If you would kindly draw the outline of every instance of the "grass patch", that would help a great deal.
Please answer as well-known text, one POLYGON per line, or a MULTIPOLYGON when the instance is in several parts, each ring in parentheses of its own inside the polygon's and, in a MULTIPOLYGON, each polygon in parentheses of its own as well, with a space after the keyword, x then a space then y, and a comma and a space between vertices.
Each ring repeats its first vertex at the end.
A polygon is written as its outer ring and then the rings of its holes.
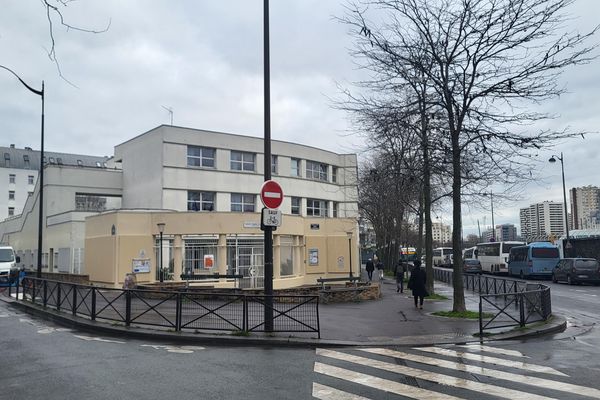
POLYGON ((231 333, 233 337, 234 336, 246 336, 244 337, 250 336, 250 333, 247 331, 238 330, 231 333))
POLYGON ((448 297, 439 294, 435 294, 435 293, 430 295, 426 297, 425 298, 425 299, 434 300, 448 300, 448 297))
MULTIPOLYGON (((474 319, 479 319, 479 312, 471 311, 460 312, 446 311, 439 311, 431 313, 433 315, 453 318, 474 319)), ((483 313, 483 318, 492 318, 495 314, 487 313, 483 313)))

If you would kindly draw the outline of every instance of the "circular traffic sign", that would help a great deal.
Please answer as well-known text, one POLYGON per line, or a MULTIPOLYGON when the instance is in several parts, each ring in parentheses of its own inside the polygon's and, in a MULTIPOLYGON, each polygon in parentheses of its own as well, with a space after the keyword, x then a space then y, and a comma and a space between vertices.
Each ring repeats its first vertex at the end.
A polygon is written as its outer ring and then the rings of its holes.
POLYGON ((261 188, 260 194, 262 203, 266 207, 271 209, 275 209, 279 207, 282 203, 283 199, 283 192, 281 186, 276 182, 272 180, 269 180, 264 182, 261 188))

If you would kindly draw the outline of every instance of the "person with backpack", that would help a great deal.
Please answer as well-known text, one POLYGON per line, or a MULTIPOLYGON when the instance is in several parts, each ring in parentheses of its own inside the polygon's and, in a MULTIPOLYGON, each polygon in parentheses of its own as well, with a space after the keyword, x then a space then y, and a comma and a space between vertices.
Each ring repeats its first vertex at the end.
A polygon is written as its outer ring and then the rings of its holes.
POLYGON ((367 272, 369 282, 371 282, 374 269, 374 264, 372 260, 372 259, 369 258, 365 266, 365 269, 367 272))
POLYGON ((394 273, 396 278, 397 288, 397 292, 403 293, 403 282, 405 274, 407 270, 407 264, 403 262, 399 259, 396 265, 394 273))
POLYGON ((378 260, 376 267, 378 271, 378 276, 380 281, 384 280, 383 279, 384 273, 384 264, 380 261, 382 260, 378 260))
POLYGON ((428 293, 426 289, 426 276, 425 272, 421 268, 421 262, 418 260, 414 260, 414 266, 410 278, 408 282, 407 288, 412 290, 412 294, 414 299, 415 308, 420 307, 418 308, 423 309, 424 297, 428 296, 428 293))

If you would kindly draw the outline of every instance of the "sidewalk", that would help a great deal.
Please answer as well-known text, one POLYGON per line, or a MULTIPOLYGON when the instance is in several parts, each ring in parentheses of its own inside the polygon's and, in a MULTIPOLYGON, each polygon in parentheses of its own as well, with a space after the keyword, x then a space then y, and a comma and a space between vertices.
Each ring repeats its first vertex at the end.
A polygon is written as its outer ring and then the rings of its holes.
MULTIPOLYGON (((378 300, 365 301, 354 303, 341 303, 319 304, 321 336, 318 340, 315 334, 298 334, 276 333, 271 335, 254 333, 248 336, 235 336, 227 333, 215 334, 199 334, 167 331, 136 327, 125 327, 103 322, 96 322, 62 313, 44 310, 28 303, 14 301, 0 295, 0 299, 24 311, 61 324, 92 332, 122 337, 134 337, 155 340, 237 345, 316 346, 416 346, 452 343, 479 342, 479 337, 473 335, 479 332, 479 321, 475 320, 448 318, 431 315, 434 311, 450 311, 452 307, 453 288, 443 283, 435 281, 435 293, 448 297, 448 300, 425 300, 423 310, 415 308, 410 291, 405 288, 404 293, 397 293, 395 279, 387 277, 381 282, 376 277, 372 283, 381 285, 382 297, 378 300)), ((485 341, 518 338, 565 330, 567 320, 555 314, 551 322, 535 329, 519 330, 483 338, 485 341)), ((466 308, 471 311, 478 311, 479 296, 469 291, 465 291, 466 308)))

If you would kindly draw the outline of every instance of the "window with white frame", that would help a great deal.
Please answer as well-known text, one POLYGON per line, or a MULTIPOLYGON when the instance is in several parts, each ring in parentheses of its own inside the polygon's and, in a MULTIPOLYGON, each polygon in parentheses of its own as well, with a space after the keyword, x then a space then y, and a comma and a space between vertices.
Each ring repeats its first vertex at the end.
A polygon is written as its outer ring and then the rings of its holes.
POLYGON ((15 184, 16 179, 16 175, 14 174, 9 174, 9 184, 15 184))
POLYGON ((11 200, 15 200, 15 191, 9 191, 8 194, 8 199, 11 200))
POLYGON ((231 212, 255 212, 255 201, 256 197, 254 194, 250 194, 232 193, 231 196, 231 212))
POLYGON ((255 171, 255 155, 254 153, 235 151, 231 151, 230 160, 230 169, 240 171, 255 171))
POLYGON ((313 199, 307 199, 307 203, 306 214, 307 216, 320 217, 327 217, 327 203, 325 200, 313 199))
POLYGON ((188 190, 187 211, 215 211, 215 192, 189 191, 188 190))
POLYGON ((29 185, 33 185, 34 183, 34 177, 33 175, 29 175, 28 178, 28 183, 29 185))
POLYGON ((291 161, 291 176, 300 177, 301 175, 301 160, 296 158, 292 158, 291 161))
POLYGON ((8 216, 14 216, 15 210, 15 208, 13 207, 8 207, 8 216))
POLYGON ((333 202, 332 207, 332 217, 336 218, 339 217, 339 203, 337 202, 333 202))
POLYGON ((332 181, 333 183, 337 183, 338 168, 336 167, 332 167, 332 181))
POLYGON ((193 167, 198 167, 215 168, 215 156, 216 150, 213 148, 194 146, 187 146, 187 165, 193 167))
POLYGON ((271 155, 271 173, 273 174, 277 174, 278 168, 278 159, 277 155, 271 155))
POLYGON ((301 198, 299 197, 292 197, 291 200, 291 214, 296 215, 300 215, 301 213, 301 198))
POLYGON ((280 236, 280 277, 290 276, 294 275, 293 250, 293 240, 291 236, 280 236))
POLYGON ((306 178, 311 179, 324 181, 328 181, 328 176, 327 172, 328 166, 327 164, 306 160, 306 178))

